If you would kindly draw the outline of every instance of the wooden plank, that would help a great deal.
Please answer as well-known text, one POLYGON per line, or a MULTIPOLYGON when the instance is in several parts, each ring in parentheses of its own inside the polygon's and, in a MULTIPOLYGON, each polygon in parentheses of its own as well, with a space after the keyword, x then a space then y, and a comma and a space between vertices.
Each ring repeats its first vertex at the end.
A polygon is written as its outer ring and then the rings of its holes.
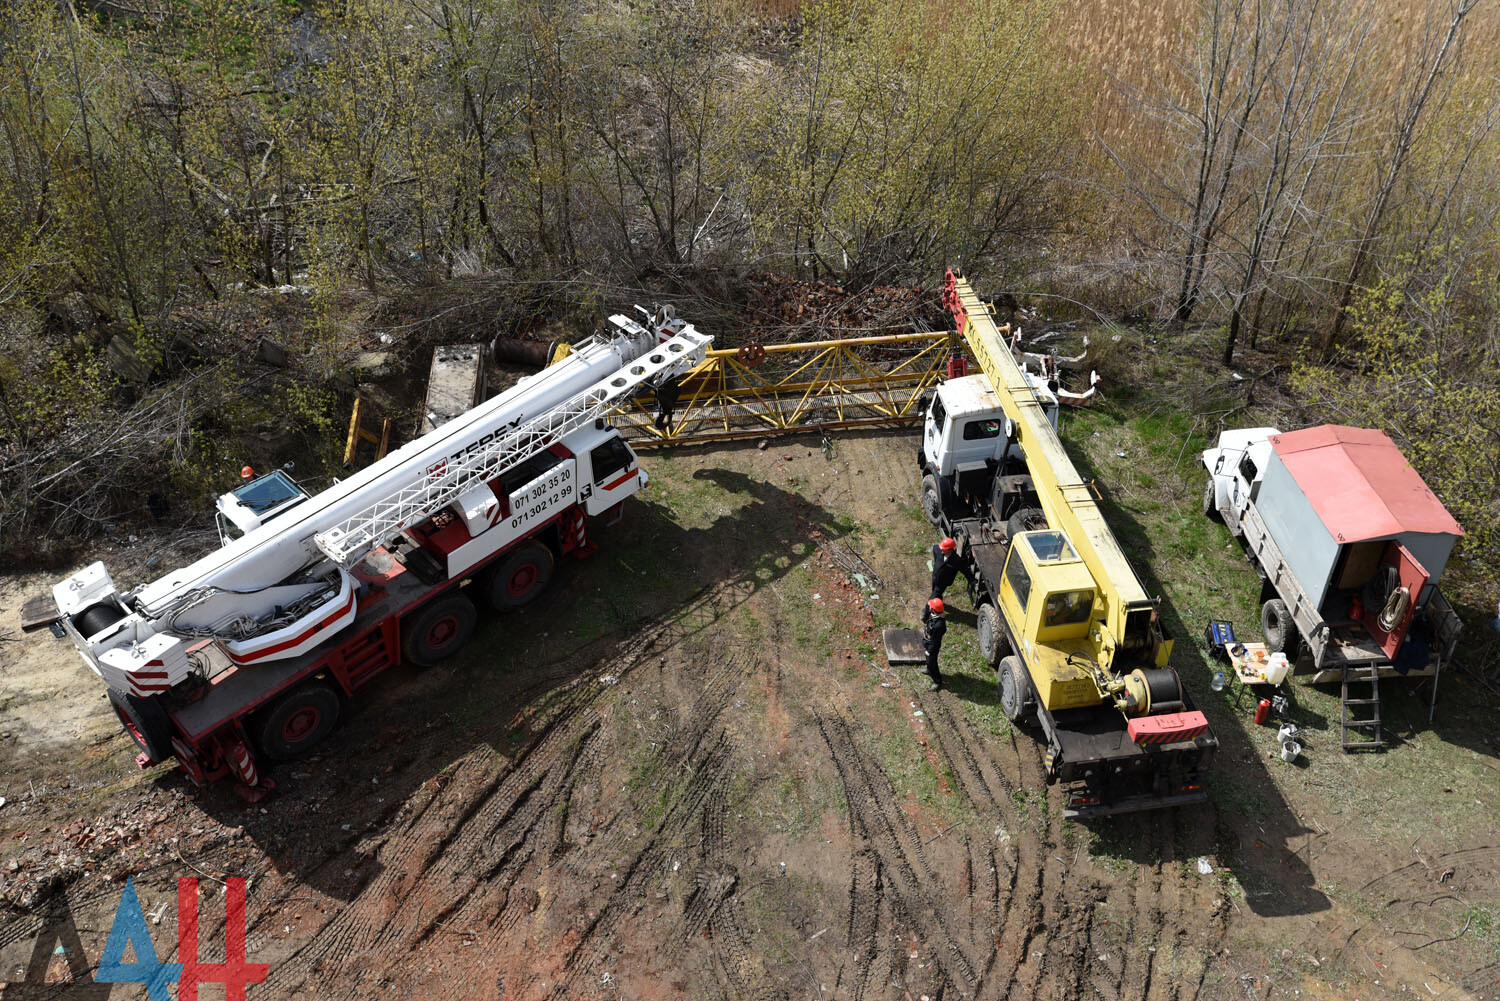
POLYGON ((27 633, 49 627, 53 623, 63 618, 51 594, 44 593, 35 595, 25 601, 20 612, 20 625, 22 632, 27 633))
POLYGON ((363 399, 356 397, 352 410, 343 462, 346 467, 353 466, 363 413, 363 399))

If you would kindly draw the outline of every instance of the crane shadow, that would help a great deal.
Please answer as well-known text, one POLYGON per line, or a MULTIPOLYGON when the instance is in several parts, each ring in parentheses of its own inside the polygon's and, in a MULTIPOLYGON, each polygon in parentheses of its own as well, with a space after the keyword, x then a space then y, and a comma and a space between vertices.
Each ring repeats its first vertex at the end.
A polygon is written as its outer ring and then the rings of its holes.
MULTIPOLYGON (((507 614, 481 613, 481 623, 470 645, 447 663, 423 670, 400 665, 347 701, 339 728, 307 758, 269 766, 278 790, 257 808, 241 801, 223 782, 198 791, 174 770, 158 781, 184 792, 194 808, 241 832, 264 858, 261 867, 296 872, 298 880, 338 900, 351 901, 382 871, 368 842, 372 834, 399 823, 403 811, 430 798, 474 751, 494 755, 502 769, 515 767, 569 714, 586 711, 632 671, 677 647, 691 646, 760 590, 774 585, 826 540, 845 534, 831 512, 797 494, 733 470, 706 465, 677 480, 673 505, 647 492, 628 502, 617 523, 590 528, 598 549, 587 560, 560 560, 552 583, 532 605, 507 614)), ((698 457, 677 452, 674 462, 692 464, 698 457)))

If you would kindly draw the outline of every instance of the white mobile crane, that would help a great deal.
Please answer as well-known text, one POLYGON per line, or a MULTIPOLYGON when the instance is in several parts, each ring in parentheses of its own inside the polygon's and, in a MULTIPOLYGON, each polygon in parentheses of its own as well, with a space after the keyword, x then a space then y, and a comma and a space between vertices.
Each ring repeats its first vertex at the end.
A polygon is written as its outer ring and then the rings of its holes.
POLYGON ((624 315, 611 316, 607 333, 579 343, 567 357, 318 494, 308 495, 282 470, 250 481, 218 501, 221 549, 132 591, 121 593, 100 561, 54 586, 57 614, 38 622, 71 639, 88 667, 104 681, 116 713, 141 750, 141 766, 175 757, 196 782, 232 775, 241 794, 256 800, 272 786, 256 767, 257 755, 284 760, 306 751, 334 727, 344 698, 395 662, 431 665, 457 652, 471 636, 476 620, 475 591, 500 610, 523 606, 547 585, 557 556, 588 554, 587 520, 614 508, 648 482, 635 453, 604 417, 620 400, 685 372, 703 359, 711 340, 663 307, 643 325, 624 315))

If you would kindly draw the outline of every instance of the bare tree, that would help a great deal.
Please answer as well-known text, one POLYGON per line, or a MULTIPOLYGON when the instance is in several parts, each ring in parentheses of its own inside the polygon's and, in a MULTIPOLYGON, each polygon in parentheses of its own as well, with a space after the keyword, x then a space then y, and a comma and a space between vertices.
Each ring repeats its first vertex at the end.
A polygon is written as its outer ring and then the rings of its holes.
POLYGON ((1365 214, 1360 233, 1354 243, 1338 304, 1319 341, 1319 353, 1324 360, 1331 356, 1345 325, 1347 311, 1355 291, 1364 275, 1379 232, 1423 121, 1423 116, 1441 81, 1452 76, 1447 72, 1457 60, 1465 22, 1479 0, 1449 0, 1446 12, 1447 22, 1440 34, 1436 11, 1430 12, 1423 40, 1398 90, 1393 106, 1393 124, 1383 162, 1379 167, 1377 188, 1365 214))
POLYGON ((1169 315, 1180 323, 1192 318, 1211 276, 1216 243, 1226 222, 1244 203, 1236 178, 1245 168, 1245 142, 1269 81, 1269 71, 1290 39, 1272 16, 1273 0, 1199 0, 1194 35, 1183 40, 1189 53, 1174 79, 1164 79, 1152 91, 1124 88, 1148 116, 1158 121, 1178 152, 1162 158, 1158 150, 1127 150, 1104 146, 1130 195, 1180 244, 1173 257, 1177 283, 1169 315))
POLYGON ((1277 3, 1271 13, 1271 35, 1285 42, 1274 47, 1278 58, 1267 70, 1268 88, 1274 99, 1266 103, 1264 114, 1248 124, 1247 156, 1251 161, 1249 194, 1251 211, 1247 230, 1228 233, 1238 277, 1230 290, 1229 323, 1221 361, 1231 364, 1248 304, 1267 289, 1295 230, 1307 226, 1315 243, 1320 227, 1310 199, 1323 168, 1345 156, 1362 118, 1358 105, 1363 89, 1358 69, 1371 32, 1373 6, 1370 0, 1346 10, 1335 0, 1311 0, 1305 3, 1277 3))

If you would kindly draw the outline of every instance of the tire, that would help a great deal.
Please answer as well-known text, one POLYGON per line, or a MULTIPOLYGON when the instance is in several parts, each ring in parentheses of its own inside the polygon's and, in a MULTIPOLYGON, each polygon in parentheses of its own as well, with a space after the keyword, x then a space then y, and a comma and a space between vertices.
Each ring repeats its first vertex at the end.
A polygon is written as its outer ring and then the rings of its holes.
POLYGON ((1274 598, 1265 602, 1262 608, 1261 619, 1266 644, 1269 651, 1286 653, 1289 658, 1295 657, 1299 649, 1300 638, 1296 625, 1286 604, 1281 598, 1274 598))
POLYGON ((171 760, 174 752, 171 744, 172 724, 164 708, 153 698, 144 698, 108 689, 107 694, 113 708, 124 729, 140 749, 154 761, 161 762, 171 760))
POLYGON ((555 566, 555 560, 551 549, 535 540, 521 545, 504 557, 486 573, 482 587, 489 603, 496 611, 507 611, 519 608, 535 600, 550 582, 555 566))
POLYGON ((283 761, 301 756, 322 741, 336 727, 341 709, 341 701, 337 692, 327 685, 313 682, 293 690, 260 716, 255 729, 256 742, 260 750, 271 759, 283 761))
POLYGON ((125 617, 125 612, 112 603, 101 603, 89 607, 76 618, 75 624, 79 633, 86 638, 96 635, 125 617))
POLYGON ((988 665, 995 669, 1003 658, 1007 657, 1014 651, 1005 629, 998 608, 991 602, 984 602, 979 608, 977 615, 977 631, 980 650, 988 665))
POLYGON ((923 512, 931 524, 938 528, 943 528, 944 516, 941 488, 934 474, 929 473, 923 476, 921 487, 921 503, 923 512))
POLYGON ((474 606, 468 598, 460 594, 448 594, 424 606, 406 618, 402 624, 403 636, 402 645, 404 661, 421 667, 432 666, 456 654, 472 637, 477 617, 474 606))
POLYGON ((1211 477, 1206 484, 1202 502, 1203 514, 1211 520, 1222 523, 1224 519, 1223 514, 1217 509, 1214 483, 1211 477))
POLYGON ((1042 529, 1047 527, 1045 515, 1041 509, 1033 507, 1027 507, 1016 511, 1007 521, 1007 532, 1012 537, 1020 532, 1042 529))
POLYGON ((1001 659, 997 677, 1002 711, 1011 722, 1020 722, 1031 716, 1036 709, 1030 694, 1030 681, 1019 658, 1012 655, 1001 659))

